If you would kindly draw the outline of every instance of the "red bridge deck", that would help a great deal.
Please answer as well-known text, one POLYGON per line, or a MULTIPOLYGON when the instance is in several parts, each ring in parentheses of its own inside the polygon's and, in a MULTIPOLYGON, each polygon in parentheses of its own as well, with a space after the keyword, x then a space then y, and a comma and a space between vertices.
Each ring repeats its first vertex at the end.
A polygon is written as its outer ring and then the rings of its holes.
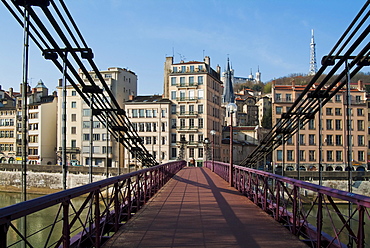
POLYGON ((287 230, 251 202, 218 176, 205 168, 188 167, 183 169, 169 181, 165 187, 117 233, 112 237, 104 247, 246 247, 250 248, 259 247, 291 247, 307 247, 287 230))

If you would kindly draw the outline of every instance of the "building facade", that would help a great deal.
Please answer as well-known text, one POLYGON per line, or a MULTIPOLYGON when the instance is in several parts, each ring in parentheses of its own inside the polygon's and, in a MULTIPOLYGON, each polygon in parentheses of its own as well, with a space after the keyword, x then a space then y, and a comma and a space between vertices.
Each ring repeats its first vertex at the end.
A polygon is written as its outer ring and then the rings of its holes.
MULTIPOLYGON (((350 109, 351 115, 351 137, 347 140, 346 114, 347 109, 346 90, 342 89, 328 102, 322 108, 321 119, 318 113, 314 119, 310 120, 299 132, 299 136, 297 140, 297 134, 287 141, 284 150, 282 145, 273 152, 273 162, 277 168, 284 168, 284 170, 296 170, 297 160, 298 156, 301 170, 318 170, 319 166, 319 124, 320 118, 322 125, 322 159, 321 163, 324 171, 342 171, 346 170, 350 159, 354 170, 365 170, 367 167, 367 134, 368 120, 366 114, 366 93, 360 80, 359 82, 351 85, 350 95, 351 95, 350 109), (352 157, 347 157, 347 146, 352 145, 352 157), (297 156, 296 152, 297 148, 296 143, 298 139, 299 145, 299 155, 297 156)), ((279 121, 282 113, 285 113, 306 86, 293 85, 273 85, 272 92, 272 112, 273 126, 279 121)))
MULTIPOLYGON (((161 164, 166 163, 175 158, 172 153, 170 145, 171 136, 170 133, 171 130, 170 125, 170 113, 172 102, 168 99, 163 99, 163 97, 158 95, 153 95, 149 96, 141 96, 133 97, 125 103, 125 110, 135 130, 141 138, 144 145, 151 155, 152 154, 155 160, 161 164)), ((129 164, 133 167, 138 165, 135 160, 135 154, 131 154, 127 151, 125 155, 125 164, 129 164)))
MULTIPOLYGON (((123 157, 124 153, 122 148, 116 140, 111 140, 106 126, 102 123, 94 116, 92 121, 93 129, 91 134, 90 129, 91 124, 90 119, 91 113, 90 108, 77 93, 75 89, 71 86, 67 86, 66 103, 67 118, 66 133, 67 140, 66 142, 67 164, 89 166, 92 159, 92 166, 126 167, 123 157), (90 159, 90 138, 92 139, 93 145, 93 155, 90 159)), ((135 73, 129 70, 115 67, 112 67, 100 72, 116 100, 123 110, 125 103, 128 100, 130 95, 136 96, 137 92, 137 77, 135 73)), ((63 103, 59 100, 58 107, 58 151, 58 164, 61 164, 62 138, 62 110, 63 103)), ((91 72, 91 76, 95 81, 98 86, 102 86, 98 78, 91 72)), ((87 82, 87 80, 82 72, 80 72, 81 78, 87 82)), ((59 95, 62 95, 62 88, 60 85, 58 88, 59 95)), ((102 94, 107 94, 104 90, 102 94)))
POLYGON ((215 70, 211 68, 210 59, 207 55, 202 62, 196 61, 174 63, 173 57, 167 57, 165 62, 164 71, 164 97, 172 101, 170 113, 170 160, 181 159, 189 161, 193 161, 195 166, 201 166, 206 159, 210 150, 207 143, 204 142, 207 137, 213 143, 211 144, 214 149, 214 159, 219 161, 220 157, 221 138, 223 114, 221 110, 222 83, 220 79, 220 66, 215 70), (209 132, 214 129, 216 133, 212 136, 209 132))

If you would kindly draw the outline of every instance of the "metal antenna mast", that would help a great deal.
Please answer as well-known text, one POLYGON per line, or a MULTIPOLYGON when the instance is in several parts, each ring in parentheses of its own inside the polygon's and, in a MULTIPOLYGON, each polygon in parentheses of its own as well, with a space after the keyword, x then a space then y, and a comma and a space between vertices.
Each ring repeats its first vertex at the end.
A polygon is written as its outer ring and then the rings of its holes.
POLYGON ((315 75, 317 71, 316 57, 316 53, 315 46, 316 45, 314 41, 314 31, 312 28, 312 33, 310 47, 310 69, 308 75, 315 75))

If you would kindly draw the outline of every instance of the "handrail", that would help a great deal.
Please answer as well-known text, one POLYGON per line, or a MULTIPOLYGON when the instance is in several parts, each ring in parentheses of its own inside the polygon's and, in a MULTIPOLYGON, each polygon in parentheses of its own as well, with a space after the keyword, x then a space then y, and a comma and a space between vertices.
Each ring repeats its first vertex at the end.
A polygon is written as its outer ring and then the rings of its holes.
MULTIPOLYGON (((355 247, 365 247, 369 245, 370 241, 369 234, 365 235, 365 222, 370 223, 370 197, 294 179, 263 171, 234 165, 233 170, 234 187, 237 189, 276 220, 284 224, 293 234, 300 237, 305 242, 313 247, 355 247), (347 210, 341 210, 344 206, 347 210)), ((228 182, 230 164, 213 161, 213 171, 228 182)), ((212 161, 205 161, 205 167, 212 169, 212 161)))
POLYGON ((13 230, 18 236, 18 240, 13 242, 19 243, 20 241, 29 242, 29 238, 37 233, 28 234, 25 238, 19 231, 16 223, 19 219, 41 211, 52 206, 59 206, 60 210, 66 208, 70 210, 60 211, 60 216, 55 216, 55 221, 48 227, 52 231, 56 229, 55 226, 60 225, 63 221, 63 228, 59 228, 60 233, 54 234, 60 238, 47 244, 42 244, 32 245, 35 247, 46 247, 65 244, 69 247, 71 242, 99 247, 109 233, 114 232, 149 200, 171 177, 186 165, 186 161, 176 161, 147 168, 126 174, 117 176, 78 187, 47 195, 6 207, 0 209, 0 247, 8 247, 7 240, 9 234, 9 230, 13 230), (84 204, 78 209, 73 205, 72 200, 79 198, 84 199, 84 204), (86 223, 83 222, 83 211, 87 216, 91 215, 90 219, 86 218, 86 223), (68 228, 69 236, 62 233, 64 228, 68 228), (72 233, 72 229, 80 229, 79 233, 72 233), (99 238, 95 237, 99 229, 99 238), (81 225, 76 227, 76 222, 81 225), (68 236, 68 240, 64 238, 68 236))

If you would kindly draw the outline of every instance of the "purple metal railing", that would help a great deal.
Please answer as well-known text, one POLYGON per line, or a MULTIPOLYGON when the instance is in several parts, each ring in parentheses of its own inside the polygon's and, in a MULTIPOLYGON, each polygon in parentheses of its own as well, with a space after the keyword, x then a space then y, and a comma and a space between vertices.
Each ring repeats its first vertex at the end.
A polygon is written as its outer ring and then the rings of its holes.
POLYGON ((22 242, 26 243, 27 247, 99 247, 114 233, 158 191, 169 179, 186 165, 186 161, 177 161, 118 176, 103 180, 79 187, 70 189, 6 207, 0 209, 0 247, 14 247, 22 242), (37 213, 42 214, 42 211, 51 207, 55 207, 55 216, 45 216, 45 219, 50 219, 49 223, 41 227, 35 232, 24 234, 19 226, 20 218, 25 218, 37 213), (10 243, 9 237, 17 236, 16 240, 10 243), (77 206, 76 201, 78 198, 81 203, 77 206))
MULTIPOLYGON (((266 212, 270 214, 274 219, 282 223, 295 235, 300 237, 300 239, 312 247, 370 247, 370 227, 365 228, 365 223, 370 226, 370 197, 318 185, 262 171, 235 165, 234 166, 234 187, 247 197, 266 212)), ((214 162, 214 172, 228 182, 230 164, 218 162, 214 162)), ((212 161, 207 161, 204 166, 211 169, 212 165, 212 161)))

